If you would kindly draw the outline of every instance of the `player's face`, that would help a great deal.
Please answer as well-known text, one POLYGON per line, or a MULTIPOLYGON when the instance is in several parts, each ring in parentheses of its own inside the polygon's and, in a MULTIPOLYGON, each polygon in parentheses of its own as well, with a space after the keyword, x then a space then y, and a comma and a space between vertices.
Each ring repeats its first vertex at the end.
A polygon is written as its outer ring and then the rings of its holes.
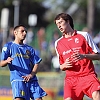
POLYGON ((58 20, 56 20, 56 24, 58 28, 63 34, 64 36, 65 34, 67 29, 67 25, 68 23, 64 20, 61 18, 58 20))
POLYGON ((27 31, 26 30, 24 27, 19 27, 15 32, 15 37, 19 40, 24 40, 26 36, 27 31))

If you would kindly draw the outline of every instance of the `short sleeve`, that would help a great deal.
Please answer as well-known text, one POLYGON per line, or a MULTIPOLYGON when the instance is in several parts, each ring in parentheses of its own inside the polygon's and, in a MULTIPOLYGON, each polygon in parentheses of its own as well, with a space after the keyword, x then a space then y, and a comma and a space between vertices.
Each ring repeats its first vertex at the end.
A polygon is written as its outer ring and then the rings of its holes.
POLYGON ((42 60, 38 55, 37 56, 34 49, 32 49, 31 54, 31 58, 30 59, 34 65, 35 64, 40 63, 42 60))
POLYGON ((10 49, 8 45, 9 44, 5 44, 2 49, 1 58, 1 60, 6 60, 10 55, 10 50, 8 49, 10 49))

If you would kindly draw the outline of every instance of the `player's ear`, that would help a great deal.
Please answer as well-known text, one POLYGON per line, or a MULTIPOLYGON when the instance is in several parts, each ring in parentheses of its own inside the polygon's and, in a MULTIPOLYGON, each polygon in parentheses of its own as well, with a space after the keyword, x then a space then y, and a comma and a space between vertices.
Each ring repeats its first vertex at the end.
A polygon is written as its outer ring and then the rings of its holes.
POLYGON ((69 20, 67 20, 67 23, 70 24, 69 20))
POLYGON ((18 34, 17 33, 16 29, 14 32, 14 35, 18 34))

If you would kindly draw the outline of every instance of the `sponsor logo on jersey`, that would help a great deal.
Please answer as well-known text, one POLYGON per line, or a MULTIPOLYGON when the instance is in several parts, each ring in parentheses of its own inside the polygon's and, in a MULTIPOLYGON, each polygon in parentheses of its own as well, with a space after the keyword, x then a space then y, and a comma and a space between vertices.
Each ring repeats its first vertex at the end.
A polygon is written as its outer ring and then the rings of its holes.
POLYGON ((22 57, 28 59, 29 59, 29 55, 25 54, 22 54, 16 53, 14 57, 22 57))
POLYGON ((73 48, 63 52, 63 55, 70 54, 68 53, 75 52, 79 52, 81 48, 82 47, 76 47, 78 48, 73 48))

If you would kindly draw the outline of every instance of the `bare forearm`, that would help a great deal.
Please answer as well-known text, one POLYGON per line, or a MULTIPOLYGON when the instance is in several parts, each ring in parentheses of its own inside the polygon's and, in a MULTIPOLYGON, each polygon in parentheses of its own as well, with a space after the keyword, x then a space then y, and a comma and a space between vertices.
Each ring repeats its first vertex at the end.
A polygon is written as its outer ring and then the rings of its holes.
POLYGON ((0 67, 4 67, 8 64, 7 60, 3 60, 5 61, 0 61, 0 67))
POLYGON ((28 82, 31 78, 35 77, 34 76, 37 72, 38 64, 35 64, 33 67, 32 72, 29 74, 25 76, 23 76, 21 77, 25 80, 23 81, 27 81, 28 82))
POLYGON ((36 73, 37 73, 38 65, 39 64, 35 64, 31 73, 33 77, 36 73))
POLYGON ((12 63, 10 62, 14 59, 10 57, 9 57, 5 60, 0 61, 0 65, 1 67, 5 67, 8 63, 12 63))
POLYGON ((100 60, 100 54, 83 54, 84 58, 92 60, 100 60))

